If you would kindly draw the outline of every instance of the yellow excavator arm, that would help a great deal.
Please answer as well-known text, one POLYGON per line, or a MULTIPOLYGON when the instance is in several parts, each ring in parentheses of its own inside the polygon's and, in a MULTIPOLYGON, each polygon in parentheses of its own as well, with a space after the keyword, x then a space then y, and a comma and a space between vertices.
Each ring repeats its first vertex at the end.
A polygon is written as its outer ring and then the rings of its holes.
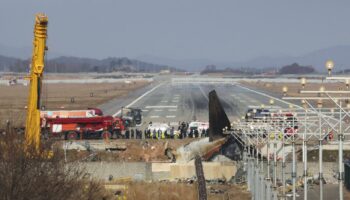
POLYGON ((27 111, 26 121, 25 136, 25 140, 27 147, 33 147, 38 151, 40 147, 40 103, 41 89, 42 79, 44 68, 45 56, 47 33, 48 17, 44 14, 38 13, 35 17, 34 33, 33 46, 32 59, 30 73, 29 77, 30 81, 30 85, 28 98, 27 111))

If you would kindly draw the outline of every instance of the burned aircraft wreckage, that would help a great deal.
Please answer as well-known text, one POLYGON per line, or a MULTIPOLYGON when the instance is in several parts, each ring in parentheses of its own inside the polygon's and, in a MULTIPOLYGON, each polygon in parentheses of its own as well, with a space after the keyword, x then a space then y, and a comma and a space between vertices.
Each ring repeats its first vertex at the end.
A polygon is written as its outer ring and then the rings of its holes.
POLYGON ((214 90, 209 93, 209 138, 205 138, 197 141, 192 142, 176 150, 177 151, 166 152, 167 155, 172 154, 173 161, 180 162, 187 162, 194 159, 198 155, 202 157, 202 160, 212 160, 215 156, 219 155, 223 155, 232 160, 238 161, 243 159, 243 155, 244 147, 244 143, 237 134, 231 131, 231 124, 221 104, 218 96, 215 90, 214 90))

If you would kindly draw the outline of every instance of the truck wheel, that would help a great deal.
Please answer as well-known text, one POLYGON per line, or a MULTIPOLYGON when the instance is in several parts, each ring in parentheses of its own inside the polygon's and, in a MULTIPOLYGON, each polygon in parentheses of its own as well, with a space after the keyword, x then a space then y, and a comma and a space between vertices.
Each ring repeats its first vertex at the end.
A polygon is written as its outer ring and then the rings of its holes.
POLYGON ((43 129, 42 131, 41 129, 41 135, 42 139, 47 139, 45 140, 49 139, 49 131, 47 129, 43 129))
POLYGON ((78 134, 76 132, 72 131, 68 132, 66 137, 68 141, 69 140, 74 140, 78 138, 78 134))
POLYGON ((112 134, 108 131, 104 131, 101 135, 102 140, 103 139, 108 139, 106 138, 111 139, 112 138, 112 134))

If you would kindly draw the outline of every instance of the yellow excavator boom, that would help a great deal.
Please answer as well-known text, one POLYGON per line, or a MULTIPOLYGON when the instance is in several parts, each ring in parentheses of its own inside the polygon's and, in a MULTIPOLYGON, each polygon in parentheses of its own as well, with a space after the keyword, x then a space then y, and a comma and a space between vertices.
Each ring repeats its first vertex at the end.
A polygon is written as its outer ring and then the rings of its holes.
POLYGON ((33 45, 32 59, 30 73, 29 77, 30 81, 30 85, 28 98, 27 111, 26 121, 25 136, 25 140, 27 147, 33 147, 38 151, 40 147, 40 103, 41 89, 42 79, 44 68, 44 61, 46 46, 47 33, 48 17, 44 14, 40 13, 35 16, 34 34, 33 45))

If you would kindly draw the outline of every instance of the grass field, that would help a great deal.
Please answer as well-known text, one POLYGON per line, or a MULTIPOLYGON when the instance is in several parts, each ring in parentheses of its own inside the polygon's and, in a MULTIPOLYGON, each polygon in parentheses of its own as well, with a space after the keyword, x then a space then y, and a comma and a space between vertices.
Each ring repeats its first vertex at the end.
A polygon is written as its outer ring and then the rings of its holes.
MULTIPOLYGON (((60 109, 85 109, 89 107, 95 107, 114 98, 125 96, 130 92, 139 88, 143 87, 149 83, 145 81, 138 81, 129 84, 123 83, 101 83, 71 84, 64 83, 60 84, 44 84, 42 87, 42 94, 41 105, 44 106, 47 110, 60 109)), ((19 126, 23 125, 25 118, 29 86, 20 85, 8 86, 4 85, 0 85, 0 128, 8 120, 15 126, 19 126)))
MULTIPOLYGON (((129 200, 140 200, 138 199, 149 200, 189 200, 198 199, 197 182, 191 183, 165 182, 132 182, 121 184, 117 187, 112 185, 108 185, 107 189, 108 188, 115 193, 115 191, 121 191, 121 198, 125 197, 129 200), (111 188, 120 188, 116 190, 111 188)), ((207 184, 207 190, 208 200, 244 200, 251 199, 250 195, 246 189, 239 185, 226 184, 222 185, 218 184, 207 184)))

